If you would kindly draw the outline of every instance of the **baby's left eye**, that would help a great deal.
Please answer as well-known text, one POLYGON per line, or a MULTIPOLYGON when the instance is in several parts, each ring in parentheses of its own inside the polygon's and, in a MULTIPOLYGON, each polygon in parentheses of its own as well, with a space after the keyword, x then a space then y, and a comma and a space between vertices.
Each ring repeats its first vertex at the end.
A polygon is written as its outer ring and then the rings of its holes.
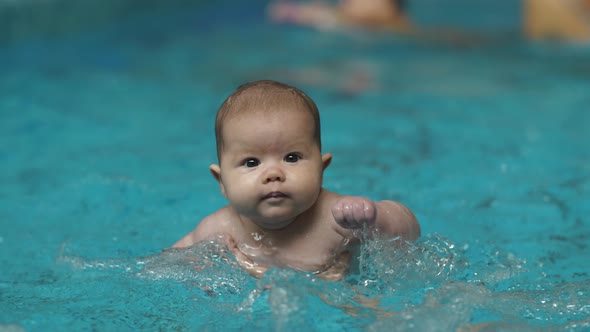
POLYGON ((289 153, 291 154, 286 155, 284 159, 286 162, 290 163, 294 163, 300 160, 301 158, 301 156, 297 154, 293 153, 289 153))

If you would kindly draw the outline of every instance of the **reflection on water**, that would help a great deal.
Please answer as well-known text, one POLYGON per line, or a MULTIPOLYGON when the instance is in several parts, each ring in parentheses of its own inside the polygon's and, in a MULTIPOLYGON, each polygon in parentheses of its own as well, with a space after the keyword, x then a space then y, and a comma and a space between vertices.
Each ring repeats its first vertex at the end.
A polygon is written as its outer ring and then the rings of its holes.
POLYGON ((198 307, 202 315, 215 315, 220 312, 232 313, 232 325, 271 330, 291 330, 312 325, 331 329, 344 326, 373 331, 448 331, 462 329, 495 330, 534 330, 538 328, 563 329, 581 331, 590 328, 590 285, 588 281, 564 283, 554 286, 544 283, 544 273, 537 265, 528 263, 507 252, 481 245, 458 245, 443 237, 435 234, 421 238, 417 243, 401 243, 397 240, 374 238, 361 245, 357 263, 343 281, 334 282, 321 280, 311 274, 285 269, 271 269, 260 279, 255 279, 246 273, 223 246, 214 242, 201 243, 189 248, 167 250, 151 256, 132 259, 89 260, 64 253, 58 259, 66 268, 83 278, 107 278, 116 283, 134 281, 144 291, 157 284, 165 288, 175 288, 182 284, 184 291, 164 301, 184 301, 185 295, 191 298, 190 307, 198 307), (513 286, 504 290, 505 282, 513 286))

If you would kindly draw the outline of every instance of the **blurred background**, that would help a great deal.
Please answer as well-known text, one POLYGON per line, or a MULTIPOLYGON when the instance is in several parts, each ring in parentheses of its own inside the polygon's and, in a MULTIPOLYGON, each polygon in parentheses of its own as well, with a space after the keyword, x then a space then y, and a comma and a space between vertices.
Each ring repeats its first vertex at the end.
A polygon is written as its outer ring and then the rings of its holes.
MULTIPOLYGON (((341 8, 356 1, 308 2, 157 0, 135 1, 4 0, 0 2, 0 107, 3 138, 0 146, 4 242, 22 243, 44 225, 54 230, 41 238, 54 248, 69 238, 103 242, 103 238, 125 239, 125 250, 142 253, 168 246, 206 215, 225 203, 206 168, 216 159, 212 122, 218 106, 234 88, 247 81, 271 78, 298 86, 313 96, 322 113, 326 147, 336 158, 327 175, 328 189, 380 198, 398 199, 417 210, 426 233, 452 231, 457 240, 470 240, 474 231, 491 230, 518 247, 511 223, 496 223, 507 218, 526 228, 533 215, 547 219, 547 228, 556 225, 555 218, 581 222, 575 211, 585 211, 580 198, 568 202, 569 196, 587 187, 588 153, 580 144, 587 141, 589 50, 582 40, 584 29, 584 1, 527 0, 523 1, 429 0, 384 1, 387 5, 398 4, 404 23, 375 22, 365 16, 357 22, 341 8), (541 4, 565 4, 568 9, 548 7, 536 8, 541 4), (581 18, 575 28, 566 28, 573 18, 581 18), (7 230, 10 223, 23 229, 7 230)), ((106 244, 84 249, 115 253, 122 248, 106 244)), ((548 236, 540 226, 538 236, 548 236)))
MULTIPOLYGON (((408 315, 364 318, 365 325, 388 331, 416 325, 421 331, 454 330, 474 322, 500 321, 558 329, 588 328, 588 307, 590 184, 590 111, 590 61, 588 0, 381 0, 302 2, 247 0, 0 0, 0 309, 0 324, 15 323, 29 330, 80 330, 159 329, 195 330, 224 326, 219 317, 235 316, 235 327, 293 330, 318 317, 342 330, 359 322, 317 299, 311 310, 302 302, 317 285, 302 277, 277 272, 266 283, 289 292, 274 298, 300 307, 270 306, 249 297, 257 292, 257 281, 221 263, 220 272, 196 273, 182 256, 159 254, 226 202, 207 168, 216 158, 213 124, 218 106, 239 84, 260 79, 273 79, 292 84, 307 92, 317 103, 322 116, 323 148, 335 156, 323 179, 328 190, 380 199, 397 199, 412 209, 421 222, 423 237, 407 259, 376 246, 371 254, 375 271, 357 276, 359 285, 377 275, 376 293, 408 315), (220 287, 204 296, 194 284, 220 287), (249 311, 236 311, 236 303, 250 302, 249 311)), ((340 283, 331 296, 343 296, 347 283, 340 283)))
MULTIPOLYGON (((469 227, 480 227, 460 218, 438 223, 446 213, 451 217, 465 206, 490 208, 503 195, 517 195, 524 188, 534 193, 522 199, 542 199, 558 171, 562 182, 576 181, 587 173, 587 155, 577 144, 586 140, 588 82, 590 67, 588 47, 579 39, 584 33, 584 12, 585 0, 561 2, 546 0, 507 1, 441 0, 384 1, 387 5, 398 4, 396 18, 403 17, 404 23, 373 21, 368 14, 357 20, 341 8, 356 1, 329 2, 209 1, 183 0, 159 1, 134 1, 4 0, 0 2, 0 109, 4 136, 1 147, 2 168, 4 222, 30 219, 32 223, 49 208, 56 209, 56 222, 63 223, 72 207, 81 219, 96 219, 85 225, 102 225, 109 209, 91 209, 84 215, 86 200, 97 200, 93 187, 67 200, 55 193, 66 194, 90 177, 130 180, 140 188, 152 188, 173 204, 183 204, 183 208, 166 211, 155 203, 148 214, 158 226, 165 218, 178 228, 151 236, 162 236, 149 244, 149 250, 171 244, 196 218, 211 213, 208 204, 193 208, 197 200, 220 205, 224 203, 206 169, 215 159, 212 123, 217 107, 235 87, 245 82, 265 78, 295 84, 316 99, 324 119, 327 147, 337 158, 327 177, 333 190, 402 199, 421 208, 427 231, 443 231, 450 221, 462 226, 459 239, 469 238, 469 227), (571 10, 536 8, 542 3, 562 4, 571 10), (503 180, 494 173, 498 170, 514 175, 503 180), (354 181, 344 181, 350 172, 361 175, 354 181), (572 18, 580 18, 580 23, 568 31, 572 18), (378 180, 380 175, 394 180, 395 184, 378 180), (570 148, 569 158, 556 157, 570 148), (29 199, 41 206, 31 210, 29 199)), ((140 196, 136 208, 117 201, 124 214, 141 212, 145 204, 140 196)), ((554 203, 562 215, 574 208, 554 203)), ((359 2, 373 5, 382 0, 359 2)), ((145 245, 141 236, 132 238, 145 245)))

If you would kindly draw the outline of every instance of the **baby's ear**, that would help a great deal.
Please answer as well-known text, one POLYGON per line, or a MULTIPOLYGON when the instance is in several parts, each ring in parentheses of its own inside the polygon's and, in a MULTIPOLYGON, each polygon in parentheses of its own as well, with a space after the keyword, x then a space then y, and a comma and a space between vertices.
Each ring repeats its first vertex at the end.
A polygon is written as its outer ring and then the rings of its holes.
POLYGON ((211 173, 215 179, 220 185, 220 189, 225 198, 226 197, 228 197, 226 195, 224 186, 222 181, 221 176, 220 166, 216 164, 212 164, 209 168, 211 173))
POLYGON ((330 153, 325 153, 322 157, 323 169, 321 170, 325 170, 330 164, 332 160, 332 154, 330 153))

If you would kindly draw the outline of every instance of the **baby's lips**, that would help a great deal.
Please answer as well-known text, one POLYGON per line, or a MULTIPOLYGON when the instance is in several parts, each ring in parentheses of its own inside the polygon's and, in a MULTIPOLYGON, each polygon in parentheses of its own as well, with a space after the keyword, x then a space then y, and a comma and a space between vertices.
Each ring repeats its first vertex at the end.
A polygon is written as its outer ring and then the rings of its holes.
POLYGON ((287 195, 279 191, 274 191, 267 194, 263 197, 263 199, 280 198, 286 198, 287 196, 287 195))

